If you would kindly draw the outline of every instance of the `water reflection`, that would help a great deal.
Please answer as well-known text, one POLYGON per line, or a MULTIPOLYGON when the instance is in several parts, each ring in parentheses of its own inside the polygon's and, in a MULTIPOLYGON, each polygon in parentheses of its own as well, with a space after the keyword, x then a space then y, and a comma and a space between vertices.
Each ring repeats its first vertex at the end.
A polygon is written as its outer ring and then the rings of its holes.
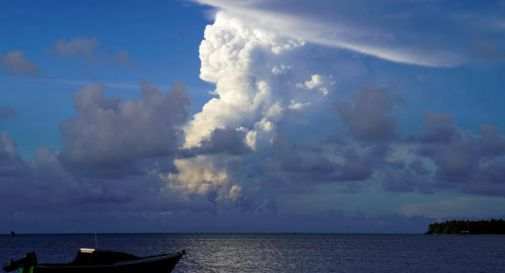
MULTIPOLYGON (((260 234, 256 235, 238 234, 167 234, 105 235, 98 235, 99 247, 103 249, 111 249, 130 253, 141 256, 173 252, 184 248, 188 253, 180 262, 174 272, 312 272, 472 272, 501 272, 505 265, 505 236, 435 236, 413 235, 299 235, 260 234)), ((15 237, 0 236, 0 260, 4 261, 10 258, 23 256, 26 252, 36 251, 40 262, 66 262, 72 260, 78 248, 94 246, 94 235, 23 235, 15 237)))

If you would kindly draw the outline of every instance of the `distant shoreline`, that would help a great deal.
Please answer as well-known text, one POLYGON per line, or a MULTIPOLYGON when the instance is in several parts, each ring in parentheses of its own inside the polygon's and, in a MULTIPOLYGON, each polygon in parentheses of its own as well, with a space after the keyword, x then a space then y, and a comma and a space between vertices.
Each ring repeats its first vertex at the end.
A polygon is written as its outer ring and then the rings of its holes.
POLYGON ((440 223, 434 223, 429 225, 427 230, 424 234, 456 234, 463 235, 476 234, 505 235, 505 220, 501 219, 498 220, 494 219, 488 220, 481 220, 477 221, 463 220, 453 220, 447 221, 440 223))

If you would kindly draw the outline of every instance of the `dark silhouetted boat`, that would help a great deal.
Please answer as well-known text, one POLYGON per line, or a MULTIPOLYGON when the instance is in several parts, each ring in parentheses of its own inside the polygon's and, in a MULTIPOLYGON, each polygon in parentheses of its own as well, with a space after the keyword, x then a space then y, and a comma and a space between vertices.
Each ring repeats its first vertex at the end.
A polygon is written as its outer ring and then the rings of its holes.
POLYGON ((24 258, 17 261, 9 261, 3 268, 5 271, 10 272, 19 269, 19 273, 167 273, 171 272, 177 263, 185 253, 185 250, 171 254, 165 254, 143 257, 138 257, 133 255, 120 252, 108 251, 103 251, 92 249, 84 249, 79 251, 74 261, 70 263, 54 264, 38 264, 36 255, 32 252, 27 254, 24 258))

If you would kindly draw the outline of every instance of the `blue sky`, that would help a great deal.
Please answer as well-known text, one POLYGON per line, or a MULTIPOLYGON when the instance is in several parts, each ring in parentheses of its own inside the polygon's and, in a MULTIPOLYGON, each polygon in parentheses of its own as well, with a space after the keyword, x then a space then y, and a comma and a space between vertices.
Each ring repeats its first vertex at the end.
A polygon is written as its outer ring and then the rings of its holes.
POLYGON ((501 1, 354 1, 350 3, 327 1, 254 1, 200 0, 194 1, 18 1, 1 4, 0 23, 0 198, 9 203, 0 213, 5 220, 0 229, 16 229, 28 232, 148 231, 422 232, 428 222, 453 218, 505 217, 505 125, 503 106, 505 80, 505 3, 501 1), (22 192, 31 200, 18 205, 22 192), (62 219, 66 224, 54 227, 54 219, 62 219))
POLYGON ((195 103, 200 103, 207 98, 204 90, 211 89, 198 78, 199 65, 198 48, 204 27, 208 22, 205 16, 205 9, 195 4, 176 1, 138 3, 133 1, 123 3, 77 2, 55 1, 47 3, 36 1, 22 1, 3 5, 1 30, 2 40, 0 51, 4 54, 13 50, 22 50, 26 58, 39 67, 41 75, 37 77, 29 77, 2 71, 2 87, 1 98, 2 104, 18 110, 18 117, 14 120, 3 121, 1 125, 3 130, 8 130, 17 141, 19 151, 25 158, 32 158, 37 149, 42 146, 53 148, 59 148, 61 140, 58 131, 58 123, 71 116, 73 112, 72 97, 75 91, 89 82, 102 82, 128 85, 128 88, 110 88, 110 93, 125 98, 138 98, 138 83, 143 79, 165 87, 170 85, 172 81, 180 81, 191 87, 194 94, 195 103), (95 56, 91 59, 79 57, 59 57, 54 51, 55 44, 60 40, 71 40, 77 38, 96 39, 98 45, 93 49, 95 56), (118 52, 127 52, 132 64, 118 64, 115 59, 118 52))

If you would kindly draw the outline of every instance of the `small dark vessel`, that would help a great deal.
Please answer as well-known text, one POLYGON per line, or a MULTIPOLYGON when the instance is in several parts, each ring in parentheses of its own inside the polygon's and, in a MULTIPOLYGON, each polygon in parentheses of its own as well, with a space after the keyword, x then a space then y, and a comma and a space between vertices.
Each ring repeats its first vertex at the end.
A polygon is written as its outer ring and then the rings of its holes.
POLYGON ((9 261, 3 268, 5 271, 10 272, 19 269, 19 273, 167 273, 171 272, 177 263, 185 253, 185 250, 171 254, 165 254, 143 257, 139 257, 121 252, 105 251, 84 248, 79 251, 74 261, 70 263, 54 264, 38 264, 36 255, 32 252, 27 254, 24 258, 17 261, 9 261))
POLYGON ((16 236, 16 233, 13 231, 11 231, 10 234, 12 236, 16 236))

